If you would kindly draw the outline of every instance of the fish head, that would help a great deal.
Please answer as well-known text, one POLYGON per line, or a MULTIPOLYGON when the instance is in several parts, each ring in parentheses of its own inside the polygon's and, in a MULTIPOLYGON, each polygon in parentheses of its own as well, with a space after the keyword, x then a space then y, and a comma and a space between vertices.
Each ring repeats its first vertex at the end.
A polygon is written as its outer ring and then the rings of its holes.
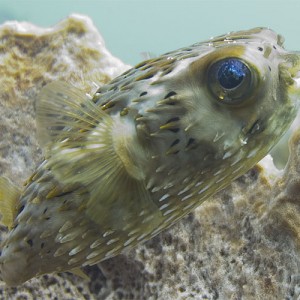
MULTIPOLYGON (((295 117, 300 103, 299 75, 300 61, 299 53, 286 51, 283 47, 283 38, 270 29, 262 28, 256 28, 251 30, 229 33, 192 46, 191 50, 198 54, 185 59, 180 60, 174 70, 177 76, 173 81, 165 84, 175 91, 182 109, 178 115, 171 116, 179 122, 181 131, 171 145, 175 150, 171 153, 176 155, 175 159, 171 158, 169 166, 182 164, 185 170, 182 176, 187 177, 189 173, 199 174, 199 178, 204 181, 224 182, 224 187, 228 181, 240 176, 266 155, 286 131, 295 117), (207 172, 207 176, 201 175, 207 172)), ((177 172, 173 179, 180 177, 177 172)))
POLYGON ((215 160, 228 160, 231 164, 236 163, 240 160, 247 161, 252 164, 267 154, 290 125, 295 117, 300 101, 299 79, 300 57, 298 53, 288 52, 283 47, 283 38, 271 30, 263 28, 259 28, 248 31, 237 32, 210 40, 211 45, 214 49, 190 65, 188 69, 187 84, 190 95, 185 103, 188 113, 182 118, 183 126, 188 133, 198 142, 209 146, 213 151, 215 160))

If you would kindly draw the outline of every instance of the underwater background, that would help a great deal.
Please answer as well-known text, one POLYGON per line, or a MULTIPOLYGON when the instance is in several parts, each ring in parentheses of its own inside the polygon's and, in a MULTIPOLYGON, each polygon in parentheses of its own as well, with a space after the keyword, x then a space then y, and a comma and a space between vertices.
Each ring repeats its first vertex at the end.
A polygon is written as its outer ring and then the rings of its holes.
POLYGON ((286 40, 286 48, 292 50, 300 50, 300 36, 299 32, 300 12, 300 0, 253 0, 245 1, 233 0, 208 1, 200 0, 196 1, 184 0, 138 0, 134 1, 94 0, 0 0, 0 23, 10 20, 25 21, 44 27, 52 26, 72 13, 78 13, 88 15, 103 36, 107 47, 112 54, 118 57, 128 64, 134 65, 148 56, 152 57, 177 48, 189 45, 202 40, 231 31, 246 29, 259 26, 268 27, 283 35, 286 40))
MULTIPOLYGON (((276 171, 265 163, 264 167, 255 167, 230 185, 227 189, 217 194, 180 222, 149 241, 127 253, 102 262, 99 266, 86 267, 83 271, 92 279, 88 281, 68 273, 52 274, 33 279, 18 288, 9 288, 0 280, 0 299, 19 300, 52 299, 106 300, 150 299, 174 300, 199 299, 300 299, 300 214, 300 130, 294 134, 291 146, 291 157, 285 172, 276 171)), ((300 0, 196 1, 140 1, 39 0, 34 1, 20 0, 0 0, 0 23, 11 20, 26 21, 38 26, 52 28, 58 24, 65 29, 68 22, 59 22, 72 13, 87 15, 94 23, 105 40, 107 49, 126 63, 134 65, 149 55, 154 56, 228 32, 262 26, 271 28, 285 37, 287 50, 300 50, 299 22, 300 0)), ((25 69, 37 71, 43 75, 34 82, 30 76, 35 76, 37 72, 25 72, 22 63, 16 65, 14 55, 4 65, 0 65, 2 74, 1 94, 0 149, 0 170, 19 183, 30 175, 41 156, 41 152, 37 145, 35 127, 34 100, 43 84, 58 77, 70 82, 72 78, 73 66, 50 47, 50 55, 56 56, 61 73, 54 68, 41 67, 37 59, 26 59, 25 69), (8 77, 2 69, 10 71, 8 77)), ((13 28, 11 36, 1 40, 1 46, 14 52, 18 33, 21 28, 13 28)), ((103 63, 86 55, 84 68, 97 69, 103 63)), ((23 51, 20 58, 28 58, 35 50, 43 52, 34 42, 33 51, 23 51)), ((66 43, 71 47, 75 45, 89 46, 85 41, 89 39, 82 35, 80 43, 66 43)), ((128 66, 114 60, 119 72, 128 66)), ((67 32, 66 41, 73 39, 73 33, 67 32)), ((5 233, 1 232, 0 241, 5 233)))

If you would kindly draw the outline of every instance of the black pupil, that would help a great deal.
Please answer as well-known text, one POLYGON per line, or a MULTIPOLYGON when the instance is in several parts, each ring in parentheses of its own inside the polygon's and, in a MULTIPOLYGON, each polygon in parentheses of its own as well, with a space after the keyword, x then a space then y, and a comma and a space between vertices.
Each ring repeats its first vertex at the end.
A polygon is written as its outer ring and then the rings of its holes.
POLYGON ((217 78, 221 86, 226 89, 233 89, 239 86, 248 73, 248 69, 246 65, 242 62, 240 60, 234 59, 228 59, 222 63, 219 69, 217 74, 217 78))

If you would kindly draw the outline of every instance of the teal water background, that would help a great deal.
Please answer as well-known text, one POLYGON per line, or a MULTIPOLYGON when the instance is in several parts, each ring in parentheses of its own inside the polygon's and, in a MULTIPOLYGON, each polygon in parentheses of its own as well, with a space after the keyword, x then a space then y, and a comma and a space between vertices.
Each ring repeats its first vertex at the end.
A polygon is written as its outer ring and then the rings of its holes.
POLYGON ((108 49, 116 56, 120 58, 125 62, 132 65, 142 60, 145 52, 153 56, 201 41, 214 36, 223 34, 227 32, 261 26, 271 28, 284 36, 286 40, 286 48, 292 50, 300 50, 300 0, 228 0, 210 1, 200 0, 196 1, 186 0, 137 0, 133 1, 95 0, 0 0, 0 23, 10 20, 27 21, 43 27, 51 26, 72 13, 78 13, 90 16, 104 38, 108 49))

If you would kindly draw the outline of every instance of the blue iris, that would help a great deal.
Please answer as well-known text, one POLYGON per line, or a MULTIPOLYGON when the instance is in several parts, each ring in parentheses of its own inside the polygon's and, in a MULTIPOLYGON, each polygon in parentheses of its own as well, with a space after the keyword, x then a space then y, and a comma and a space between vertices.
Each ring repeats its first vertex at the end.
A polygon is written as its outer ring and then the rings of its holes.
POLYGON ((221 86, 226 89, 233 89, 239 86, 248 73, 249 71, 247 66, 241 61, 237 59, 232 58, 222 62, 217 73, 217 78, 221 86))

